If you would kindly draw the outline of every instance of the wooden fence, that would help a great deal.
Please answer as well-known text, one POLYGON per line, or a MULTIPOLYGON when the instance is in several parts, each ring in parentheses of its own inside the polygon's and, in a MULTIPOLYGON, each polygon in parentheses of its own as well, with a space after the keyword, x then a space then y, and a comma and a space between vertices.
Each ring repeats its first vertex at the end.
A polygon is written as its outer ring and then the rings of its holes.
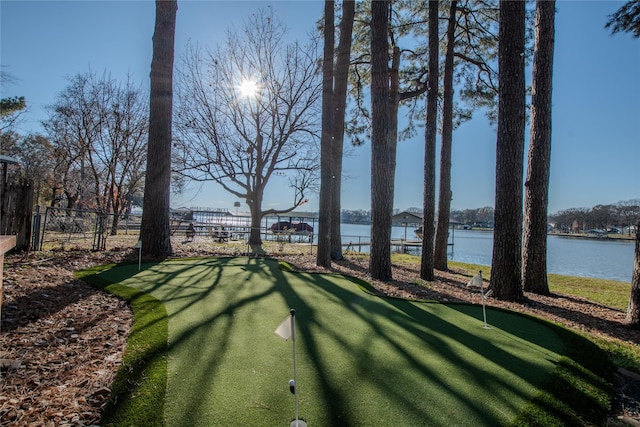
POLYGON ((4 183, 0 179, 0 235, 16 235, 16 243, 15 250, 22 251, 29 249, 33 208, 34 187, 32 181, 24 181, 4 183))

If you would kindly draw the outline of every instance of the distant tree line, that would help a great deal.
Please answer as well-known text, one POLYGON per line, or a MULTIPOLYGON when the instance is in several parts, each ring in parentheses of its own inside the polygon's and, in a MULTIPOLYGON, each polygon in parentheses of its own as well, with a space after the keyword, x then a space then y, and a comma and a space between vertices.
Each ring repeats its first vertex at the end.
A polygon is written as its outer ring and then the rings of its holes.
POLYGON ((621 228, 632 226, 640 220, 640 199, 634 199, 626 201, 621 201, 615 204, 603 205, 596 205, 590 208, 572 208, 560 211, 553 214, 549 215, 549 222, 555 225, 555 228, 565 232, 575 232, 595 229, 606 230, 612 227, 621 228))
POLYGON ((341 222, 345 223, 354 224, 370 224, 371 220, 371 210, 365 210, 361 209, 357 210, 345 210, 347 209, 341 211, 341 222))
MULTIPOLYGON (((491 227, 493 224, 494 208, 489 206, 479 208, 459 210, 451 210, 449 219, 465 224, 471 225, 491 227)), ((357 224, 369 224, 371 221, 371 211, 362 209, 356 210, 351 210, 343 209, 341 212, 341 219, 342 223, 357 224)), ((411 213, 422 216, 423 212, 421 208, 413 207, 402 210, 411 213)), ((394 215, 402 211, 394 208, 394 215)))
MULTIPOLYGON (((553 224, 555 228, 561 231, 582 231, 590 229, 598 229, 605 230, 612 227, 621 229, 636 224, 640 219, 640 199, 632 199, 606 205, 599 204, 589 208, 570 208, 553 213, 548 216, 548 223, 553 224)), ((457 210, 451 210, 449 219, 467 225, 492 227, 494 219, 494 208, 490 206, 457 210)), ((342 223, 359 224, 369 224, 371 220, 371 211, 362 209, 356 210, 342 209, 341 214, 342 223)), ((422 215, 422 208, 411 207, 403 210, 412 213, 422 215)), ((397 208, 394 213, 401 212, 397 208)))

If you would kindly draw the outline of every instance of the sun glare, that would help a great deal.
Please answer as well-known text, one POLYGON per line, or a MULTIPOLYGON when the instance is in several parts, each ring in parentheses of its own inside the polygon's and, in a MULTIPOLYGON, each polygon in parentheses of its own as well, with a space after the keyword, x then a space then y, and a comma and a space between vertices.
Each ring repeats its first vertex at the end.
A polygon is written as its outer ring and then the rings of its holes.
POLYGON ((241 96, 244 97, 253 97, 257 95, 258 91, 258 85, 256 81, 252 80, 243 80, 239 86, 239 91, 241 96))

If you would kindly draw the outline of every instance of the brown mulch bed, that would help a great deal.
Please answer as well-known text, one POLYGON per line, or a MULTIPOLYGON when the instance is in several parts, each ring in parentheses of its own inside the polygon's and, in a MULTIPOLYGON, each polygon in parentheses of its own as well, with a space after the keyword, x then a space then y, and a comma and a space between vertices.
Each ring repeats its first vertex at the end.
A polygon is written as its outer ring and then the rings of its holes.
POLYGON ((3 363, 0 382, 0 426, 79 426, 97 424, 100 412, 110 392, 110 387, 122 357, 132 320, 132 314, 126 303, 111 295, 96 289, 73 277, 73 271, 110 260, 107 253, 74 253, 60 252, 46 257, 12 255, 5 257, 1 327, 0 332, 0 357, 3 363))
MULTIPOLYGON (((73 271, 90 266, 138 258, 130 249, 103 252, 73 251, 38 252, 27 255, 9 255, 5 259, 0 346, 1 371, 0 386, 0 426, 84 426, 97 424, 123 353, 132 319, 130 308, 116 297, 91 287, 73 277, 73 271)), ((487 298, 487 305, 507 308, 541 317, 577 330, 610 339, 640 344, 640 334, 624 326, 625 313, 574 297, 563 295, 542 296, 527 294, 525 304, 506 303, 487 298)), ((329 271, 342 273, 368 280, 382 294, 399 297, 444 301, 463 301, 481 303, 480 294, 465 286, 469 278, 458 272, 436 272, 436 281, 426 282, 419 279, 419 266, 406 264, 393 266, 394 281, 386 283, 371 280, 367 272, 368 259, 354 255, 334 264, 329 271)), ((640 421, 640 377, 631 373, 620 376, 618 387, 619 403, 614 416, 640 421)), ((176 256, 226 255, 220 245, 214 247, 174 240, 173 247, 176 256)), ((302 271, 328 271, 315 265, 315 257, 307 254, 297 254, 298 249, 286 248, 289 254, 281 253, 275 255, 302 271)))

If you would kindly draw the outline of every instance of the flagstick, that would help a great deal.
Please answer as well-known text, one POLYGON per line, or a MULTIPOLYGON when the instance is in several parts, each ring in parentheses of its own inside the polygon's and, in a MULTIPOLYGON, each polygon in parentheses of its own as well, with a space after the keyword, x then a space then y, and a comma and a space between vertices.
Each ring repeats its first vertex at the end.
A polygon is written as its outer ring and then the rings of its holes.
POLYGON ((307 426, 304 422, 299 422, 298 401, 298 393, 297 370, 296 345, 296 337, 295 314, 295 309, 290 309, 291 327, 291 332, 293 348, 293 373, 294 389, 295 411, 295 421, 291 423, 291 426, 300 427, 307 426))
POLYGON ((484 292, 483 290, 483 286, 481 286, 482 303, 483 313, 483 317, 484 321, 483 328, 487 329, 488 327, 486 317, 485 298, 484 292))
MULTIPOLYGON (((486 314, 485 299, 484 288, 482 280, 482 278, 480 283, 482 300, 483 315, 484 325, 483 323, 483 328, 488 329, 492 329, 488 326, 487 321, 486 314)), ((481 279, 481 271, 479 272, 481 279)))
POLYGON ((293 370, 294 388, 295 410, 295 421, 297 426, 298 416, 298 393, 297 370, 296 347, 296 336, 295 313, 295 309, 290 309, 291 319, 292 340, 293 350, 293 370))

